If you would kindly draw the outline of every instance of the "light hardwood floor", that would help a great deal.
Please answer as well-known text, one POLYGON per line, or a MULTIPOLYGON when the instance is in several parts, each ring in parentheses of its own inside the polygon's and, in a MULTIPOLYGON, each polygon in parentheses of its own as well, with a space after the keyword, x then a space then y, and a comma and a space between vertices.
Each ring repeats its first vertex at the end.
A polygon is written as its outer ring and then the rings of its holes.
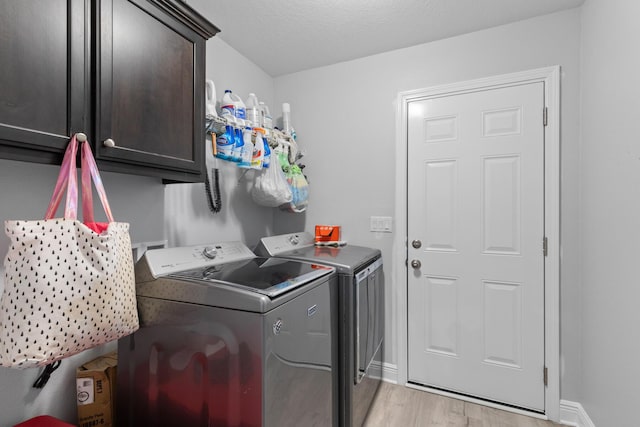
POLYGON ((365 422, 364 427, 501 427, 551 427, 560 425, 555 423, 467 402, 401 386, 383 382, 365 422))

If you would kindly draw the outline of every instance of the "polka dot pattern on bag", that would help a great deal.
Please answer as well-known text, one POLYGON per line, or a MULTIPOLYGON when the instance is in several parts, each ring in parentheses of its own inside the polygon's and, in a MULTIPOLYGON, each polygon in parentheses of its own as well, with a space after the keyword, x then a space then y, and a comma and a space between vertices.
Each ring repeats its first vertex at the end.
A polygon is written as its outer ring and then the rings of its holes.
POLYGON ((105 232, 98 235, 79 221, 70 219, 51 219, 36 221, 5 221, 5 231, 11 242, 5 261, 5 288, 0 307, 0 365, 22 368, 41 366, 129 334, 138 329, 138 316, 136 307, 135 282, 128 223, 111 222, 105 232))

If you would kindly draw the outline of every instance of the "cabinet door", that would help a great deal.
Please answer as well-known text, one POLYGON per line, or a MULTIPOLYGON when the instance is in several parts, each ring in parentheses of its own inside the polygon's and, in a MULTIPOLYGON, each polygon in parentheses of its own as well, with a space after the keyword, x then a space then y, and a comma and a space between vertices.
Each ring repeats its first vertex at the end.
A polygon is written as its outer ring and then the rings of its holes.
POLYGON ((132 173, 149 174, 149 170, 156 170, 159 177, 186 181, 201 179, 204 159, 204 65, 205 39, 164 10, 161 2, 152 0, 112 0, 100 2, 99 19, 99 47, 97 73, 97 158, 132 173), (110 138, 116 145, 110 148, 103 143, 110 138))
POLYGON ((87 126, 89 122, 89 94, 88 39, 87 34, 89 11, 89 0, 0 0, 0 157, 45 162, 52 162, 58 160, 72 133, 90 131, 87 126))

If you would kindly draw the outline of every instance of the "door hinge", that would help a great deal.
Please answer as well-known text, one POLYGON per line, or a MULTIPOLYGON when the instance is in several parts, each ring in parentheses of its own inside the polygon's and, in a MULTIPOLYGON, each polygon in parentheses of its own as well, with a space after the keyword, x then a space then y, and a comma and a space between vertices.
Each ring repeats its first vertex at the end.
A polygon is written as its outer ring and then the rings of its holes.
POLYGON ((544 385, 547 386, 548 384, 548 368, 545 366, 543 370, 543 377, 544 385))
POLYGON ((548 124, 548 108, 546 107, 544 107, 543 112, 543 126, 547 126, 548 124))
POLYGON ((543 239, 543 255, 545 258, 548 254, 548 240, 546 236, 543 239))

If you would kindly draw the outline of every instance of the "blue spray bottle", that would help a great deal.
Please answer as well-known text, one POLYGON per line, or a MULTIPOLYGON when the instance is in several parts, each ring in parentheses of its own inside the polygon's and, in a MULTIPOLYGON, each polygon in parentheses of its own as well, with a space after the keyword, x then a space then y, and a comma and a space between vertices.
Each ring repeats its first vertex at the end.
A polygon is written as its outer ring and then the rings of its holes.
POLYGON ((234 132, 233 127, 229 125, 225 125, 225 132, 217 137, 216 142, 216 157, 220 158, 224 160, 232 160, 233 150, 235 145, 234 132))
POLYGON ((234 144, 232 157, 232 161, 240 163, 242 156, 242 152, 244 144, 241 129, 237 128, 234 128, 234 144))

